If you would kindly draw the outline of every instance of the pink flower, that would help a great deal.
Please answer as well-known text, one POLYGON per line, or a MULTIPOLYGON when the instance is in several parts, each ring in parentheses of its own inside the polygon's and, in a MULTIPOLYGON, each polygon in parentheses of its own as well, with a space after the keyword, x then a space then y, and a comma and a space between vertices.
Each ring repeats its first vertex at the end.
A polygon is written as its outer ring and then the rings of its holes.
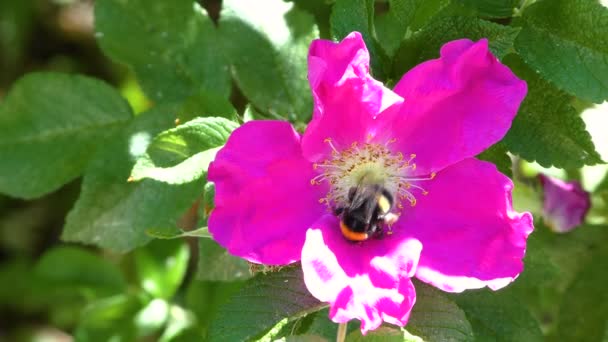
POLYGON ((564 233, 570 231, 583 223, 585 217, 591 205, 589 193, 582 189, 581 185, 576 181, 566 182, 553 177, 541 174, 539 176, 543 189, 544 194, 543 209, 543 218, 548 227, 555 232, 560 233, 564 233))
POLYGON ((216 206, 209 219, 209 229, 216 240, 233 254, 256 263, 279 265, 301 261, 307 287, 315 297, 330 304, 330 318, 337 323, 359 318, 364 333, 379 326, 383 321, 402 326, 406 324, 415 299, 415 290, 409 277, 414 276, 443 290, 454 292, 487 286, 496 289, 506 286, 521 273, 527 237, 533 229, 530 213, 519 214, 511 208, 512 182, 490 163, 474 159, 476 155, 502 138, 507 131, 526 93, 526 85, 488 51, 488 41, 457 40, 442 46, 440 58, 423 63, 406 73, 392 92, 369 75, 369 54, 359 33, 354 32, 339 43, 317 39, 310 46, 308 77, 314 99, 313 118, 302 136, 289 123, 278 121, 254 121, 246 123, 234 132, 209 169, 208 178, 216 184, 216 206), (355 233, 349 240, 342 233, 343 208, 352 203, 348 194, 362 186, 380 185, 394 200, 390 212, 391 222, 379 220, 378 230, 355 233))

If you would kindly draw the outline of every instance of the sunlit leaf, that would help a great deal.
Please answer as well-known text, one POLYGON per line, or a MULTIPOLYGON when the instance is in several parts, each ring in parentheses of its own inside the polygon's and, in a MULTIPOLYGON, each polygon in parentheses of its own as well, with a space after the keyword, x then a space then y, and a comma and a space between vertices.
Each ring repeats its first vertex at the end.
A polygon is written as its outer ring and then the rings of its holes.
POLYGON ((466 38, 476 41, 483 38, 488 39, 490 50, 499 58, 505 56, 512 48, 519 29, 490 22, 482 19, 460 16, 439 16, 409 38, 404 40, 396 53, 392 74, 397 82, 405 72, 415 66, 429 59, 438 58, 441 46, 449 41, 466 38))
POLYGON ((597 1, 587 0, 553 0, 549 1, 538 1, 526 9, 523 16, 525 24, 516 41, 515 48, 525 61, 544 78, 563 90, 580 98, 597 103, 608 99, 608 9, 597 1))
POLYGON ((219 47, 219 38, 213 24, 204 9, 193 0, 176 0, 172 1, 156 0, 100 0, 95 2, 95 19, 97 40, 103 51, 113 59, 126 64, 133 68, 147 95, 152 99, 158 101, 166 101, 182 100, 201 91, 206 91, 227 98, 230 92, 230 78, 226 61, 219 47))
POLYGON ((222 118, 209 117, 205 118, 197 118, 177 127, 161 133, 152 140, 145 153, 138 159, 133 168, 130 180, 135 181, 147 178, 170 184, 179 184, 190 183, 201 179, 206 173, 208 166, 215 158, 215 154, 225 143, 230 133, 239 126, 232 121, 222 118))
POLYGON ((380 44, 390 57, 394 56, 401 43, 406 37, 408 30, 413 33, 429 22, 429 19, 439 12, 443 8, 448 5, 449 0, 388 0, 388 12, 376 16, 375 20, 376 36, 380 44))
POLYGON ((145 247, 135 250, 135 261, 136 269, 142 288, 152 295, 157 298, 169 299, 176 292, 182 281, 187 268, 189 256, 189 250, 187 246, 183 241, 175 240, 159 240, 152 242, 145 247))
POLYGON ((217 317, 211 324, 208 337, 210 341, 236 341, 246 340, 265 333, 269 329, 282 320, 290 320, 318 310, 326 306, 310 295, 304 284, 301 267, 289 267, 277 272, 270 272, 266 274, 258 274, 247 282, 245 286, 222 307, 217 317))
POLYGON ((602 162, 585 127, 584 122, 572 106, 570 97, 541 78, 514 55, 510 55, 504 60, 518 76, 527 81, 528 93, 509 131, 503 141, 506 147, 513 153, 519 155, 529 161, 535 161, 546 167, 551 166, 566 168, 574 168, 602 162))
POLYGON ((334 40, 341 40, 349 34, 354 31, 361 33, 371 56, 370 63, 373 75, 378 79, 384 79, 386 72, 386 60, 382 54, 378 44, 374 38, 374 0, 337 0, 332 7, 330 22, 331 33, 334 40))
POLYGON ((294 121, 308 119, 312 112, 312 100, 306 76, 307 72, 306 59, 308 47, 312 39, 319 35, 312 16, 288 3, 278 0, 258 0, 254 2, 235 0, 224 0, 222 6, 222 11, 220 15, 219 29, 222 39, 222 46, 233 69, 236 82, 243 93, 258 109, 273 118, 284 118, 294 121))
POLYGON ((112 139, 111 143, 104 147, 103 151, 93 156, 93 160, 85 173, 80 196, 68 216, 62 236, 63 240, 83 242, 118 251, 128 251, 151 240, 145 231, 149 229, 175 228, 179 217, 184 214, 201 194, 204 180, 178 185, 171 185, 148 179, 137 182, 128 182, 129 175, 136 160, 145 153, 149 144, 158 133, 174 125, 170 112, 174 112, 175 106, 160 106, 138 116, 130 126, 112 139))

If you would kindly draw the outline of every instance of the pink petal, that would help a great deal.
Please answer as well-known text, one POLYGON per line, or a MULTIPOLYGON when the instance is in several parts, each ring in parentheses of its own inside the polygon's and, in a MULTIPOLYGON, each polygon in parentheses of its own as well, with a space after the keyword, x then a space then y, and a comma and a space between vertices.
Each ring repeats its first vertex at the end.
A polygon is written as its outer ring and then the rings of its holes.
POLYGON ((369 54, 362 38, 358 32, 353 32, 338 43, 325 40, 317 40, 313 41, 310 48, 308 60, 309 66, 308 76, 314 100, 314 110, 313 119, 308 126, 302 142, 304 154, 310 161, 318 161, 328 155, 333 150, 325 141, 329 137, 335 147, 340 150, 350 146, 354 141, 361 142, 376 134, 375 125, 375 118, 384 111, 391 110, 395 111, 403 99, 377 81, 373 79, 369 73, 369 54))
POLYGON ((423 248, 416 275, 419 279, 446 291, 455 292, 487 286, 494 290, 504 287, 516 278, 522 270, 527 237, 533 230, 532 216, 528 213, 519 214, 512 209, 511 190, 513 185, 510 179, 498 172, 494 164, 474 159, 466 159, 439 172, 435 179, 423 183, 428 195, 420 195, 416 206, 404 211, 394 227, 396 234, 403 234, 417 239, 422 243, 423 248))
POLYGON ((304 242, 306 229, 326 212, 326 207, 317 201, 323 197, 326 190, 323 186, 312 186, 309 181, 315 176, 310 163, 302 157, 299 135, 289 123, 280 121, 250 121, 233 132, 223 149, 219 151, 208 172, 208 179, 216 185, 215 208, 211 214, 208 225, 214 239, 231 253, 253 262, 268 264, 287 264, 300 259, 300 252, 304 242))
POLYGON ((322 301, 330 303, 330 317, 334 322, 343 323, 355 318, 361 320, 361 329, 363 333, 375 329, 381 325, 383 321, 401 326, 405 325, 415 300, 415 291, 410 279, 413 276, 421 249, 420 243, 412 239, 398 239, 387 236, 386 238, 369 240, 362 243, 355 243, 348 241, 341 235, 338 219, 332 215, 327 215, 309 229, 302 253, 302 263, 305 283, 312 295, 322 301))
POLYGON ((550 176, 544 175, 539 175, 543 188, 544 197, 543 206, 543 215, 545 223, 554 231, 560 233, 564 233, 570 231, 583 223, 585 217, 591 206, 590 198, 590 194, 583 189, 577 181, 566 182, 550 176))
POLYGON ((417 154, 415 161, 420 174, 427 174, 433 171, 438 171, 463 159, 475 156, 502 138, 508 130, 527 91, 526 83, 518 78, 505 66, 500 63, 488 49, 488 43, 485 38, 475 43, 469 40, 464 39, 450 42, 441 47, 441 58, 428 61, 417 66, 404 75, 393 91, 405 98, 400 112, 390 125, 397 134, 396 148, 406 155, 417 154))

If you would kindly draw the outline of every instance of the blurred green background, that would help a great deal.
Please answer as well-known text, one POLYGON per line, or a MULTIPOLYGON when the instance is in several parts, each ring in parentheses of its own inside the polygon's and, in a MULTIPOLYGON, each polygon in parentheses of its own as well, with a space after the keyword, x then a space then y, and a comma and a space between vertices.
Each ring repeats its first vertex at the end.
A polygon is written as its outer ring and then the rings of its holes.
MULTIPOLYGON (((32 201, 17 200, 0 195, 0 341, 126 341, 182 341, 203 340, 209 323, 218 312, 218 307, 242 286, 248 275, 246 263, 234 260, 206 270, 207 279, 198 279, 196 270, 199 258, 206 257, 198 248, 206 243, 206 252, 231 258, 210 241, 193 238, 155 241, 130 253, 122 255, 92 247, 62 243, 59 239, 64 222, 80 191, 80 180, 76 180, 53 193, 32 201), (231 272, 230 282, 221 282, 223 272, 231 272), (234 269, 222 268, 226 264, 234 265, 234 269)), ((103 80, 118 88, 138 114, 151 106, 129 70, 112 62, 102 54, 95 40, 93 21, 94 0, 0 0, 0 102, 14 82, 26 73, 39 70, 84 74, 103 80)), ((593 209, 588 218, 589 230, 576 232, 566 237, 555 237, 539 222, 531 244, 531 257, 537 251, 538 264, 530 263, 530 283, 541 283, 546 273, 556 272, 546 265, 546 257, 538 246, 543 242, 567 271, 558 285, 561 294, 574 277, 580 259, 574 261, 571 257, 583 255, 601 240, 607 217, 608 190, 595 195, 593 209)), ((543 169, 538 165, 521 162, 523 176, 532 177, 541 171, 563 177, 581 179, 587 190, 594 190, 605 177, 608 166, 586 166, 580 170, 543 169)), ((608 160, 608 103, 590 108, 582 114, 597 149, 604 160, 608 160)), ((545 330, 556 324, 554 313, 558 294, 547 291, 539 297, 537 288, 525 288, 526 293, 533 293, 542 310, 538 315, 545 330)), ((538 198, 523 187, 516 188, 515 203, 519 210, 531 210, 539 205, 538 198)), ((221 0, 198 1, 216 21, 221 5, 221 0)), ((234 88, 231 103, 241 110, 247 100, 234 88)), ((189 222, 187 213, 182 223, 185 229, 195 228, 201 224, 189 222)), ((192 208, 205 218, 205 202, 192 208)), ((328 27, 319 27, 321 36, 328 36, 328 27)), ((327 6, 330 0, 309 2, 327 6)), ((317 317, 327 317, 326 311, 321 311, 317 317)), ((327 14, 321 21, 329 21, 327 14)))
MULTIPOLYGON (((0 341, 70 341, 74 339, 85 341, 148 341, 201 340, 212 314, 228 295, 241 287, 239 282, 224 283, 205 281, 185 281, 194 278, 198 244, 193 240, 162 240, 125 255, 114 254, 91 247, 60 242, 59 237, 67 214, 77 198, 80 188, 80 180, 76 180, 56 192, 32 201, 19 200, 0 195, 0 341)), ((26 73, 43 70, 83 74, 101 79, 117 87, 137 113, 151 106, 128 69, 112 62, 102 53, 96 43, 93 22, 94 0, 0 0, 0 103, 14 82, 26 73)), ((221 1, 205 1, 203 5, 213 16, 218 14, 221 1)))

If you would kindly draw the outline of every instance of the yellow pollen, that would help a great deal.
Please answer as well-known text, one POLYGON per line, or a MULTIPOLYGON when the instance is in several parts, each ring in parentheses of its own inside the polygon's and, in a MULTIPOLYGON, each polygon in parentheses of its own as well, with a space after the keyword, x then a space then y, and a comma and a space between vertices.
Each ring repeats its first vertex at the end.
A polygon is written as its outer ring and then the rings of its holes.
MULTIPOLYGON (((416 205, 415 194, 419 192, 424 195, 428 193, 425 189, 418 185, 420 181, 425 181, 435 178, 435 172, 425 177, 416 176, 412 174, 416 167, 412 160, 417 156, 411 153, 408 160, 404 160, 404 154, 398 151, 394 152, 387 147, 387 143, 370 143, 352 142, 347 149, 338 150, 329 137, 323 140, 332 148, 331 156, 324 160, 313 164, 313 168, 318 174, 309 182, 313 185, 319 185, 324 182, 330 187, 326 197, 318 201, 327 205, 329 210, 341 206, 347 206, 349 202, 348 195, 351 188, 366 184, 379 184, 394 196, 396 200, 395 207, 403 209, 402 201, 407 201, 412 206, 416 205)), ((387 142, 395 142, 394 138, 387 142)))

